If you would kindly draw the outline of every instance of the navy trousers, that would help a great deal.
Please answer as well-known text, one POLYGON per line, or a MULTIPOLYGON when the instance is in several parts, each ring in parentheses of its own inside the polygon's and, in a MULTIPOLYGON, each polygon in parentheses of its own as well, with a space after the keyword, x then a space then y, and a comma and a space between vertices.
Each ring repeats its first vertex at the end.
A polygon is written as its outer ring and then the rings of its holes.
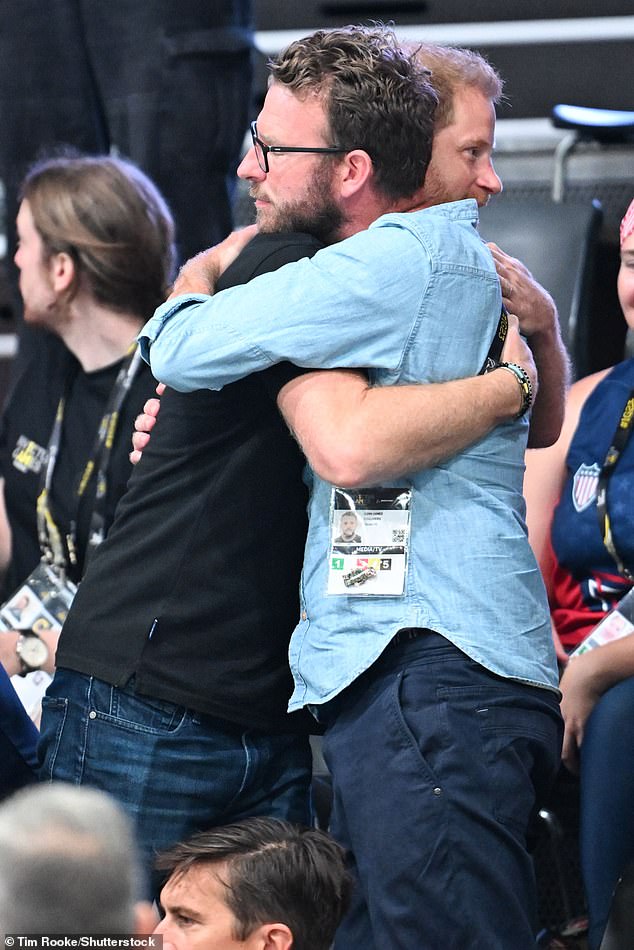
POLYGON ((535 883, 529 840, 535 815, 555 776, 560 760, 562 726, 557 697, 553 692, 496 677, 474 662, 442 637, 430 632, 411 642, 388 647, 377 663, 325 710, 324 755, 333 777, 334 799, 331 831, 350 850, 358 887, 352 909, 337 935, 336 950, 441 950, 530 950, 537 932, 535 883))
POLYGON ((36 780, 37 759, 36 752, 38 732, 25 710, 13 687, 4 667, 0 664, 0 799, 36 780))

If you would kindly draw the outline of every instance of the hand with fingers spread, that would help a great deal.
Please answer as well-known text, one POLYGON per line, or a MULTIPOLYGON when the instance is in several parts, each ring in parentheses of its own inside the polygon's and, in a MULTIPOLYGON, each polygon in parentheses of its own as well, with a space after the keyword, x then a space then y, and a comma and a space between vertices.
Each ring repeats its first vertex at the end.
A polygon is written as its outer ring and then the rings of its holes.
POLYGON ((223 241, 209 249, 203 251, 189 260, 182 266, 176 279, 168 299, 187 293, 197 293, 213 295, 218 278, 237 257, 244 248, 258 232, 257 225, 251 225, 233 232, 223 241))
POLYGON ((529 448, 540 448, 553 444, 559 436, 563 420, 566 394, 570 377, 570 362, 561 337, 557 308, 552 297, 535 279, 523 263, 507 254, 493 242, 488 245, 492 254, 500 281, 503 299, 506 308, 517 316, 521 332, 528 340, 535 359, 541 382, 541 389, 533 408, 529 438, 529 448))
POLYGON ((488 246, 493 256, 500 281, 504 305, 519 318, 521 333, 530 338, 537 333, 553 332, 558 326, 557 308, 552 297, 537 281, 521 261, 507 254, 492 241, 488 246))
POLYGON ((135 422, 135 430, 132 436, 132 441, 133 449, 129 455, 130 462, 135 465, 140 461, 143 452, 150 440, 151 432, 156 422, 160 408, 160 396, 162 396, 165 390, 165 385, 159 382, 156 387, 156 391, 159 398, 154 397, 147 400, 143 408, 143 412, 136 417, 135 422))

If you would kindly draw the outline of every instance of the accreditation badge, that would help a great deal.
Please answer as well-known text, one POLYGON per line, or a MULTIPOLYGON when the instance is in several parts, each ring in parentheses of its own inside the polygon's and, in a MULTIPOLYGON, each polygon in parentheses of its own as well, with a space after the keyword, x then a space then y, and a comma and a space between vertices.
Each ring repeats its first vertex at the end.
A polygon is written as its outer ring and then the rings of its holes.
POLYGON ((327 593, 331 595, 364 596, 401 596, 404 592, 411 528, 411 508, 412 492, 410 487, 374 487, 355 490, 333 488, 330 509, 330 539, 328 555, 329 561, 327 593))
MULTIPOLYGON (((31 630, 38 633, 63 625, 77 589, 76 585, 63 576, 51 565, 42 560, 25 581, 0 608, 0 631, 15 629, 20 630, 31 630)), ((10 678, 15 690, 32 720, 39 726, 39 718, 41 714, 41 701, 53 677, 41 669, 23 676, 17 675, 10 678)))

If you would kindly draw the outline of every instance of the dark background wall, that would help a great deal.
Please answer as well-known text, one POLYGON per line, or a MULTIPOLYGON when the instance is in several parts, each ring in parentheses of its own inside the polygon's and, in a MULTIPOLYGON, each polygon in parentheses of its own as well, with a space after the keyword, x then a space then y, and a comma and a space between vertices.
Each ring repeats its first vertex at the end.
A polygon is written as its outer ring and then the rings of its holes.
POLYGON ((417 29, 421 39, 446 41, 459 45, 474 46, 495 64, 507 82, 508 103, 500 107, 500 118, 520 118, 548 115, 553 102, 567 102, 592 106, 634 110, 634 84, 631 80, 634 57, 634 24, 625 36, 615 24, 615 36, 609 39, 596 38, 591 28, 585 40, 568 38, 562 19, 576 20, 578 30, 584 18, 602 19, 609 30, 609 18, 634 15, 634 2, 628 0, 558 0, 479 0, 469 3, 463 0, 303 0, 254 0, 256 30, 307 30, 367 21, 372 18, 395 22, 397 28, 417 29), (532 39, 540 30, 533 25, 536 20, 544 21, 540 28, 564 35, 555 42, 532 39), (493 42, 470 40, 470 36, 482 37, 483 32, 493 38, 498 33, 493 42), (489 31, 475 28, 475 24, 489 24, 489 31), (455 39, 447 27, 456 30, 455 39))

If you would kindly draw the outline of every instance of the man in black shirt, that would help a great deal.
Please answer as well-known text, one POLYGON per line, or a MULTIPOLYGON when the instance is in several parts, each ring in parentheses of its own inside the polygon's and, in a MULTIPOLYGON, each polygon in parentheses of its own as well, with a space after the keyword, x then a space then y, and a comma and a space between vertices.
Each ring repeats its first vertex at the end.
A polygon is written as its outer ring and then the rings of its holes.
MULTIPOLYGON (((67 619, 57 655, 58 671, 43 723, 44 777, 98 785, 121 798, 136 818, 141 845, 150 864, 154 853, 202 828, 251 815, 269 815, 304 823, 310 822, 309 797, 311 766, 307 714, 288 716, 286 707, 292 684, 287 658, 288 640, 296 619, 298 586, 306 529, 306 489, 302 482, 304 459, 277 410, 277 392, 300 371, 291 365, 274 368, 220 392, 203 391, 187 395, 170 390, 163 397, 160 425, 136 469, 109 535, 97 551, 67 619), (50 741, 50 713, 63 705, 66 723, 60 743, 50 741)), ((306 235, 265 234, 254 240, 219 282, 219 290, 316 251, 321 243, 306 235)))

